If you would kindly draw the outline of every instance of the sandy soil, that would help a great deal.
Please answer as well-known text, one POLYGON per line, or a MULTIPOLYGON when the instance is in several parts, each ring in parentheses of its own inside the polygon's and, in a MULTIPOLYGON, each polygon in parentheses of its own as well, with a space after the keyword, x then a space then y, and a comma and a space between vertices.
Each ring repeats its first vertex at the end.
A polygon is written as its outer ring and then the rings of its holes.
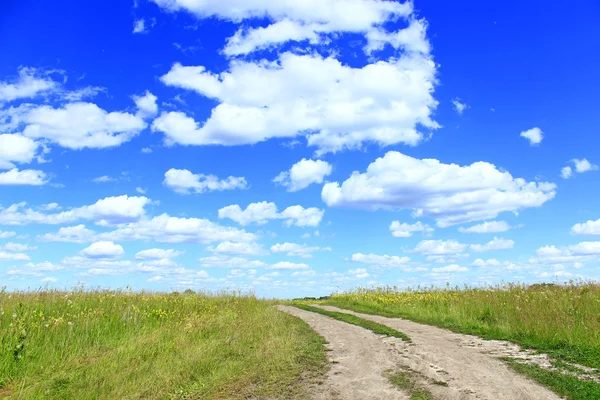
POLYGON ((531 355, 512 343, 497 341, 487 341, 473 336, 457 334, 446 330, 401 319, 362 314, 327 306, 320 308, 352 314, 389 326, 406 334, 412 339, 412 343, 407 343, 395 338, 381 336, 359 327, 351 325, 317 314, 282 305, 280 309, 303 319, 329 342, 330 350, 329 356, 333 364, 322 385, 311 389, 314 400, 335 399, 407 399, 408 395, 391 386, 386 376, 386 371, 408 369, 415 372, 422 384, 438 399, 491 399, 521 400, 531 399, 548 400, 561 399, 556 394, 511 370, 497 358, 507 356, 525 358, 531 355))

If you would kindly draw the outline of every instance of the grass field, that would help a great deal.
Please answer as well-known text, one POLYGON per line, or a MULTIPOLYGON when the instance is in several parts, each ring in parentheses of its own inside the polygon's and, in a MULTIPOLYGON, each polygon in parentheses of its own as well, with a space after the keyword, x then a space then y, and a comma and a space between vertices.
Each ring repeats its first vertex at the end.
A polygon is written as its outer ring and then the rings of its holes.
POLYGON ((211 296, 192 294, 168 294, 134 293, 126 291, 76 291, 67 292, 52 291, 0 293, 0 398, 31 399, 189 399, 302 398, 300 382, 313 374, 320 376, 326 367, 322 338, 301 321, 274 309, 271 302, 234 294, 211 296))
POLYGON ((527 287, 515 284, 484 289, 468 288, 410 291, 401 291, 395 288, 361 289, 332 296, 324 303, 360 312, 406 318, 416 321, 448 328, 458 332, 474 334, 486 338, 507 340, 548 353, 560 359, 600 369, 600 285, 593 283, 580 282, 566 285, 538 285, 527 287))

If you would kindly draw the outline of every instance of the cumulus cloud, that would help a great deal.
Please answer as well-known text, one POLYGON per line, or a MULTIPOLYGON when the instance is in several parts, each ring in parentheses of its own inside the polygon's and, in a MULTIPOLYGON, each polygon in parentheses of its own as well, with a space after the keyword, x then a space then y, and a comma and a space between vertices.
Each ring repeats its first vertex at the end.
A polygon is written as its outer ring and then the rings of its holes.
POLYGON ((434 268, 432 270, 433 273, 445 273, 464 272, 468 272, 469 270, 468 268, 460 266, 456 264, 452 264, 444 267, 434 268))
POLYGON ((177 193, 183 194, 196 193, 201 193, 211 191, 219 191, 241 189, 246 189, 248 186, 244 177, 237 177, 229 176, 228 178, 221 180, 217 177, 213 175, 195 174, 185 169, 177 169, 171 168, 165 173, 165 177, 163 184, 177 193))
POLYGON ((435 159, 417 159, 391 150, 383 157, 379 158, 369 165, 366 172, 362 174, 356 171, 344 183, 332 182, 325 184, 322 190, 322 199, 329 206, 361 208, 373 210, 382 209, 392 210, 403 209, 412 209, 415 217, 425 216, 435 218, 438 226, 445 227, 456 224, 494 218, 502 211, 516 211, 523 208, 540 206, 555 196, 556 185, 548 182, 528 182, 521 178, 513 178, 509 172, 500 170, 492 164, 485 162, 477 162, 467 166, 452 164, 445 164, 435 159))
POLYGON ((463 233, 491 233, 504 232, 510 230, 511 226, 507 222, 503 221, 487 221, 480 224, 472 226, 467 228, 461 227, 460 226, 458 230, 463 233))
POLYGON ((6 252, 0 250, 0 261, 29 261, 30 257, 26 254, 22 253, 6 252))
POLYGON ((83 256, 91 259, 114 258, 121 256, 125 253, 122 246, 109 241, 99 241, 92 244, 80 252, 83 256))
POLYGON ((137 116, 141 118, 146 118, 154 116, 158 113, 157 96, 153 95, 150 91, 146 91, 143 96, 138 96, 136 95, 132 96, 138 110, 137 116))
POLYGON ((165 84, 195 91, 219 102, 208 119, 201 126, 192 118, 180 112, 164 113, 152 123, 153 130, 164 132, 166 144, 203 145, 234 145, 253 144, 273 138, 291 138, 305 133, 309 145, 316 147, 316 155, 363 147, 363 143, 373 142, 383 146, 401 143, 416 145, 424 138, 418 127, 432 130, 440 126, 430 118, 437 105, 432 95, 435 79, 435 63, 427 57, 407 56, 394 60, 382 61, 359 68, 351 68, 332 57, 324 58, 317 54, 299 55, 288 52, 280 55, 276 62, 232 61, 229 71, 217 75, 208 71, 202 66, 184 66, 175 63, 170 72, 161 78, 165 84))
POLYGON ((404 267, 410 262, 410 258, 405 256, 401 257, 397 256, 382 255, 370 254, 356 253, 351 256, 351 261, 361 263, 378 267, 404 267))
POLYGON ((209 246, 207 250, 217 254, 236 255, 262 255, 267 253, 260 244, 256 243, 238 242, 225 241, 220 243, 216 246, 209 246))
POLYGON ((96 234, 95 232, 87 228, 82 224, 74 226, 66 227, 62 227, 55 233, 49 233, 37 236, 37 240, 47 242, 56 242, 79 243, 83 243, 93 241, 96 234))
POLYGON ((482 267, 495 266, 500 266, 501 264, 498 260, 494 259, 490 259, 484 260, 480 258, 477 258, 471 265, 478 267, 482 267))
POLYGON ((8 102, 19 99, 26 98, 32 98, 42 93, 50 91, 57 88, 57 83, 46 77, 34 68, 23 67, 19 69, 17 78, 10 81, 0 81, 0 102, 8 102))
POLYGON ((593 242, 587 241, 572 245, 559 248, 552 245, 543 246, 536 251, 536 256, 531 258, 530 262, 534 263, 551 264, 574 263, 578 263, 595 259, 600 255, 600 241, 593 242))
POLYGON ((413 224, 403 223, 398 222, 400 221, 394 221, 390 224, 389 229, 393 237, 400 237, 404 238, 412 236, 414 232, 421 232, 425 235, 432 233, 434 229, 430 227, 430 226, 419 221, 413 224))
POLYGON ((173 249, 169 249, 151 248, 152 249, 147 249, 136 253, 135 258, 139 260, 151 260, 170 259, 178 256, 182 253, 173 249))
POLYGON ((494 239, 483 245, 479 244, 474 244, 470 246, 470 249, 476 252, 480 252, 498 250, 512 249, 514 246, 514 241, 501 238, 494 237, 494 239))
POLYGON ((10 231, 0 231, 0 239, 3 239, 12 237, 16 236, 16 232, 10 231))
POLYGON ((220 219, 228 218, 244 226, 253 223, 259 225, 266 224, 269 220, 278 219, 283 219, 286 226, 297 226, 302 227, 311 226, 318 226, 325 212, 326 211, 313 207, 307 208, 297 205, 288 207, 280 213, 275 203, 263 201, 264 202, 250 203, 244 211, 239 205, 232 205, 219 209, 218 214, 220 219))
POLYGON ((294 263, 286 261, 282 261, 266 267, 266 269, 275 270, 299 270, 310 269, 310 266, 306 264, 302 263, 294 263))
POLYGON ((331 174, 332 170, 332 166, 327 162, 319 160, 312 160, 303 158, 303 159, 292 166, 289 171, 283 171, 278 176, 273 179, 273 182, 278 183, 287 188, 291 193, 305 188, 314 183, 320 184, 323 183, 325 177, 331 174))
POLYGON ((149 240, 161 243, 195 243, 206 244, 225 241, 246 242, 252 242, 256 240, 256 235, 237 228, 225 227, 206 219, 192 218, 172 217, 167 214, 163 214, 152 218, 147 218, 127 224, 120 225, 116 230, 98 235, 98 237, 104 240, 120 241, 149 240))
POLYGON ((576 235, 600 235, 600 219, 594 221, 590 220, 584 223, 578 223, 574 225, 571 229, 571 234, 576 235))
POLYGON ((423 255, 434 256, 455 256, 463 254, 467 247, 467 245, 454 240, 424 240, 419 242, 413 251, 413 252, 418 253, 423 255))
POLYGON ((311 0, 300 2, 286 0, 281 2, 267 2, 255 0, 241 2, 233 0, 228 0, 214 3, 195 0, 188 1, 178 0, 153 0, 160 6, 170 11, 186 10, 199 18, 215 17, 237 23, 251 19, 268 17, 270 24, 264 27, 248 28, 240 28, 232 37, 228 38, 224 53, 229 56, 237 56, 282 45, 290 41, 299 42, 307 41, 316 45, 327 41, 331 36, 341 32, 363 34, 368 41, 364 51, 368 53, 382 48, 386 44, 409 51, 429 52, 429 47, 424 34, 424 27, 415 27, 414 25, 425 25, 424 21, 409 18, 413 10, 411 2, 377 1, 326 0, 326 1, 311 0), (388 33, 383 27, 387 21, 395 21, 401 18, 411 22, 409 27, 388 33))
POLYGON ((26 164, 30 163, 38 154, 40 144, 31 139, 18 134, 0 134, 0 169, 12 169, 16 167, 14 163, 26 164))
POLYGON ((541 143, 543 139, 543 132, 540 128, 536 127, 520 133, 520 136, 528 140, 529 140, 531 146, 533 146, 537 145, 541 143))
POLYGON ((366 269, 362 268, 360 268, 353 270, 349 270, 348 273, 357 279, 364 279, 370 277, 370 275, 366 269))
POLYGON ((20 185, 25 185, 40 186, 44 185, 48 183, 48 179, 46 175, 43 171, 27 169, 28 170, 20 170, 15 168, 5 172, 0 172, 0 185, 11 185, 15 186, 20 185))
POLYGON ((107 112, 93 103, 77 102, 67 104, 59 109, 46 105, 27 108, 13 115, 11 124, 18 126, 23 125, 22 136, 34 139, 46 139, 63 147, 77 150, 85 148, 104 148, 115 147, 130 140, 146 127, 146 123, 140 117, 124 112, 107 112))
POLYGON ((239 257, 233 257, 218 255, 220 256, 212 256, 206 257, 199 259, 202 266, 209 268, 235 268, 239 269, 256 268, 260 268, 265 267, 268 265, 262 261, 254 260, 249 260, 245 258, 239 257))
POLYGON ((305 244, 299 244, 286 242, 284 243, 278 243, 270 247, 271 252, 276 253, 284 253, 288 256, 296 256, 301 257, 308 258, 312 257, 312 253, 320 251, 331 251, 331 248, 327 247, 324 248, 316 246, 308 246, 305 244))
POLYGON ((570 161, 573 165, 573 168, 566 166, 561 169, 561 176, 563 179, 567 179, 573 176, 574 173, 582 173, 590 171, 595 171, 599 169, 598 165, 593 164, 584 158, 585 159, 574 159, 570 161))
POLYGON ((26 202, 14 204, 5 209, 0 208, 0 224, 19 225, 30 223, 45 224, 60 224, 67 223, 82 219, 91 220, 101 225, 113 225, 137 220, 145 215, 145 206, 150 204, 151 200, 145 197, 134 197, 123 195, 122 196, 108 197, 88 206, 84 206, 57 213, 52 213, 46 214, 26 207, 26 202))

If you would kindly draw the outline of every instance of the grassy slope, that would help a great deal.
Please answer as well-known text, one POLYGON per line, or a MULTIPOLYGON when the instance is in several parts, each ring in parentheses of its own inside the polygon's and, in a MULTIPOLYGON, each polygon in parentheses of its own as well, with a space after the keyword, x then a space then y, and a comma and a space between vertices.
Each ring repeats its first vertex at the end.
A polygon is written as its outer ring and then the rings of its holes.
POLYGON ((252 396, 269 397, 296 397, 301 395, 299 383, 308 370, 316 374, 323 371, 326 359, 322 339, 302 321, 274 309, 270 303, 250 297, 230 296, 209 297, 199 295, 165 294, 134 294, 122 292, 41 292, 35 293, 0 294, 0 397, 36 399, 92 399, 139 398, 152 399, 179 398, 244 399, 252 396))
POLYGON ((359 290, 349 293, 333 296, 324 303, 360 312, 410 319, 415 321, 444 327, 459 332, 473 334, 486 338, 507 340, 548 353, 558 358, 600 369, 600 286, 593 284, 580 284, 565 286, 540 286, 528 289, 514 285, 502 290, 485 290, 471 289, 416 292, 401 292, 391 289, 369 290, 359 290))

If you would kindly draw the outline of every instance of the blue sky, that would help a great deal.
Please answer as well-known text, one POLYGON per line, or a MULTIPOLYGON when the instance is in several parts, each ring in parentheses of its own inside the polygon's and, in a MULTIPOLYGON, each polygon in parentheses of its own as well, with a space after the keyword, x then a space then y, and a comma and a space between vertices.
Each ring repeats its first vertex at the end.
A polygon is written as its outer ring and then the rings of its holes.
POLYGON ((600 246, 598 102, 600 58, 595 50, 600 44, 599 5, 591 0, 558 5, 537 1, 523 3, 315 0, 269 2, 262 0, 141 0, 133 1, 63 1, 61 8, 39 1, 4 2, 0 9, 0 283, 10 289, 71 286, 152 289, 250 290, 267 297, 318 296, 359 286, 388 285, 405 286, 597 279, 600 246))

